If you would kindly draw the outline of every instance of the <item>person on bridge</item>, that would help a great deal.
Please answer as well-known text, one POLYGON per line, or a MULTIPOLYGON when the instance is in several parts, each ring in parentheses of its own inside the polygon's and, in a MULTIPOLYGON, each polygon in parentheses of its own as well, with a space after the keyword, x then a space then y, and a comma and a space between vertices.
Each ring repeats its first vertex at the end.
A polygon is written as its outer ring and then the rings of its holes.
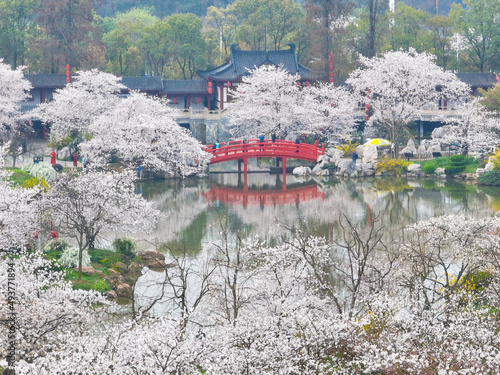
POLYGON ((300 152, 299 151, 300 139, 297 135, 296 141, 295 139, 295 142, 297 146, 296 153, 300 152))
POLYGON ((264 145, 263 145, 265 138, 265 136, 261 134, 261 135, 258 136, 259 142, 260 151, 264 151, 264 145))
POLYGON ((271 139, 272 137, 272 142, 275 143, 276 141, 276 135, 277 134, 273 133, 271 139))

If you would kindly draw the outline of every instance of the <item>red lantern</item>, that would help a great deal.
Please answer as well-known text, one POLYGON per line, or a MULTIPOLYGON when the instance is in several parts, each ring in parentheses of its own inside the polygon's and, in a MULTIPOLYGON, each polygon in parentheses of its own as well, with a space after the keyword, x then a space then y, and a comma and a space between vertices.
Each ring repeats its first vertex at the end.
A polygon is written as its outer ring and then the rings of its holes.
POLYGON ((307 80, 306 82, 306 86, 309 86, 309 82, 307 80))
POLYGON ((210 80, 208 83, 208 87, 211 88, 212 88, 212 83, 210 80))
POLYGON ((297 80, 296 85, 299 86, 300 86, 300 84, 297 80))
POLYGON ((333 53, 331 51, 329 55, 330 59, 334 58, 333 57, 333 53))
POLYGON ((70 65, 68 63, 66 67, 67 71, 71 70, 70 69, 70 65))
POLYGON ((200 98, 197 98, 197 104, 200 104, 200 98))
POLYGON ((329 72, 331 73, 329 74, 330 78, 333 78, 333 72, 329 72))
POLYGON ((231 82, 229 81, 228 80, 227 85, 228 88, 231 87, 231 82))
POLYGON ((366 115, 366 120, 370 119, 369 118, 369 117, 370 116, 366 115))
POLYGON ((208 93, 211 94, 212 94, 212 87, 209 87, 208 89, 208 93))
POLYGON ((175 97, 173 100, 173 104, 177 104, 177 100, 175 97))

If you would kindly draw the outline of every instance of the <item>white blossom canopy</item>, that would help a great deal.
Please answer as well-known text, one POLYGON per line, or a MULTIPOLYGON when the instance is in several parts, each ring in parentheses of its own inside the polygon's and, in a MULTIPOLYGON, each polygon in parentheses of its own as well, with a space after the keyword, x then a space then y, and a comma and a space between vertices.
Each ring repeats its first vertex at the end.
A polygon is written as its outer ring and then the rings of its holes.
POLYGON ((305 93, 296 83, 301 78, 298 74, 292 75, 282 68, 271 65, 264 65, 251 71, 250 75, 242 77, 242 81, 235 89, 230 91, 232 100, 229 106, 230 111, 229 120, 230 130, 235 137, 256 138, 261 134, 268 136, 275 134, 278 139, 294 138, 298 134, 307 133, 312 122, 308 115, 309 110, 304 106, 305 98, 305 93))
POLYGON ((459 152, 466 155, 470 152, 480 152, 484 153, 493 147, 498 147, 500 140, 499 134, 500 126, 497 116, 493 113, 486 110, 480 103, 480 99, 476 98, 462 105, 455 116, 449 116, 440 118, 446 125, 441 128, 437 128, 433 133, 433 138, 438 132, 440 135, 440 140, 444 143, 450 144, 454 143, 459 145, 459 152))
POLYGON ((57 141, 72 135, 72 133, 83 133, 87 132, 90 125, 99 116, 115 107, 119 99, 116 94, 126 88, 123 84, 119 83, 119 78, 111 74, 101 72, 97 70, 81 71, 76 74, 73 81, 63 88, 55 91, 53 95, 53 101, 47 103, 43 103, 30 113, 30 116, 37 116, 43 121, 51 124, 51 135, 52 139, 57 141))
POLYGON ((178 111, 168 107, 163 99, 153 98, 137 92, 132 92, 128 97, 117 101, 112 108, 96 118, 88 127, 91 138, 80 145, 83 154, 90 160, 100 162, 108 162, 112 156, 116 156, 129 167, 136 168, 139 164, 143 168, 154 170, 155 172, 172 175, 183 176, 198 172, 205 167, 209 159, 209 155, 202 150, 198 141, 193 137, 188 130, 179 126, 175 120, 178 115, 178 111))
POLYGON ((9 65, 3 63, 3 59, 0 59, 0 138, 5 138, 7 134, 15 130, 20 118, 20 103, 28 97, 28 93, 31 88, 31 84, 24 76, 22 71, 24 68, 23 66, 19 67, 16 70, 12 70, 9 65))
POLYGON ((346 83, 351 86, 356 94, 361 95, 363 101, 369 105, 372 113, 367 122, 367 126, 376 125, 386 134, 378 134, 382 136, 386 136, 397 145, 408 123, 416 119, 416 115, 427 106, 435 106, 439 99, 445 99, 458 105, 460 100, 467 98, 470 92, 469 86, 459 80, 455 74, 436 65, 434 56, 426 53, 418 53, 411 49, 409 52, 401 51, 386 52, 382 57, 368 58, 361 56, 360 61, 362 67, 352 72, 346 83))

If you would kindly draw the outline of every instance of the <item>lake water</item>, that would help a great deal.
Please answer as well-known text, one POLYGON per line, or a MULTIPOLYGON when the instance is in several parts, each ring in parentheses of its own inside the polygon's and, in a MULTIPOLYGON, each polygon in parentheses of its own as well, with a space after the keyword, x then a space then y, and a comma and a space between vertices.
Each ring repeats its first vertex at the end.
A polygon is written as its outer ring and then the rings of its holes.
POLYGON ((465 214, 475 216, 488 215, 500 209, 500 189, 478 187, 453 180, 446 181, 428 180, 411 180, 396 178, 339 179, 335 177, 321 178, 299 178, 289 174, 283 182, 283 176, 264 173, 249 173, 246 178, 243 174, 232 173, 228 174, 212 174, 207 179, 197 179, 146 181, 138 184, 137 188, 147 200, 153 200, 162 213, 156 230, 144 241, 140 241, 140 248, 176 247, 181 246, 194 255, 207 243, 215 243, 219 241, 222 226, 245 236, 258 236, 271 241, 283 233, 282 224, 291 225, 298 223, 310 232, 329 238, 333 235, 333 225, 343 213, 361 226, 367 226, 376 216, 385 227, 396 230, 412 222, 446 214, 465 214))
MULTIPOLYGON (((161 213, 159 222, 153 233, 146 235, 138 244, 140 249, 158 249, 165 252, 168 262, 172 261, 169 254, 187 253, 187 262, 196 263, 197 256, 212 245, 222 245, 222 234, 229 231, 229 242, 237 237, 259 236, 272 245, 281 237, 289 233, 283 226, 298 225, 305 231, 331 240, 339 235, 339 227, 336 223, 342 214, 362 229, 377 219, 389 237, 397 236, 402 227, 413 222, 437 216, 451 214, 462 214, 478 217, 492 214, 500 210, 500 188, 482 188, 456 181, 414 180, 394 178, 339 179, 335 177, 321 178, 298 178, 292 175, 283 176, 264 173, 249 173, 246 177, 242 174, 226 174, 213 174, 204 179, 146 181, 138 183, 137 190, 147 199, 154 202, 161 213)), ((138 280, 136 286, 136 303, 145 306, 161 294, 165 273, 148 270, 138 280)), ((149 312, 155 315, 163 315, 172 309, 166 296, 149 312)), ((190 286, 196 290, 196 281, 190 286)))

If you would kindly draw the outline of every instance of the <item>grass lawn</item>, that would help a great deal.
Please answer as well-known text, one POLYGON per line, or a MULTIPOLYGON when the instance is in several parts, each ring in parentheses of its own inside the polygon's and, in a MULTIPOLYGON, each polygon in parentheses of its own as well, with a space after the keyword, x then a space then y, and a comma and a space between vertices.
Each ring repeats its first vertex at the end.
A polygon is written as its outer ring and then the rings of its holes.
POLYGON ((20 186, 26 181, 31 179, 32 178, 28 173, 21 169, 15 168, 5 168, 11 172, 13 172, 10 178, 15 184, 20 186))

